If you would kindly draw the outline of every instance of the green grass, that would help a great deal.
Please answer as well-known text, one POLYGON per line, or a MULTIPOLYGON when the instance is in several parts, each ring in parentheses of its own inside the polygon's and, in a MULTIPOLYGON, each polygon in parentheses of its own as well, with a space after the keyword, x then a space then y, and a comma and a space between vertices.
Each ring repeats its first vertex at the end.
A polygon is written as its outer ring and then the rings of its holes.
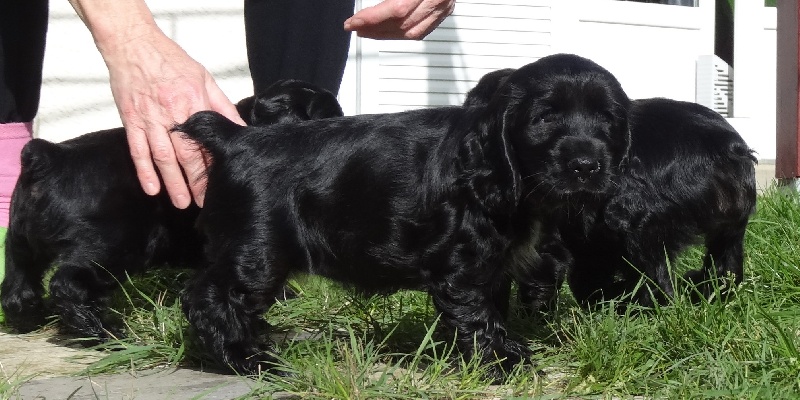
MULTIPOLYGON (((276 304, 266 316, 274 328, 275 352, 292 374, 289 378, 260 377, 252 382, 253 396, 285 391, 306 398, 348 399, 371 398, 629 398, 636 397, 677 399, 735 398, 739 399, 796 398, 800 395, 800 196, 772 190, 759 197, 757 214, 751 219, 746 238, 745 280, 727 302, 715 297, 701 305, 691 304, 690 291, 682 281, 676 281, 680 293, 671 305, 653 310, 641 310, 631 307, 621 316, 612 303, 590 312, 577 307, 566 289, 561 293, 557 309, 547 321, 533 321, 513 311, 509 325, 513 334, 523 337, 534 350, 538 374, 530 367, 516 369, 505 385, 494 385, 484 379, 480 365, 464 365, 453 348, 451 339, 439 333, 435 312, 426 294, 405 291, 386 297, 362 298, 316 277, 300 277, 292 282, 300 297, 276 304)), ((167 365, 205 365, 209 360, 194 340, 180 311, 176 292, 188 275, 179 271, 161 270, 127 281, 114 304, 127 328, 128 338, 107 345, 115 350, 90 368, 92 373, 167 365)), ((701 264, 702 249, 692 249, 674 265, 676 276, 701 264)))
POLYGON ((18 388, 24 383, 33 378, 32 376, 22 376, 20 371, 7 371, 2 367, 2 363, 0 359, 0 400, 13 399, 18 398, 18 388))

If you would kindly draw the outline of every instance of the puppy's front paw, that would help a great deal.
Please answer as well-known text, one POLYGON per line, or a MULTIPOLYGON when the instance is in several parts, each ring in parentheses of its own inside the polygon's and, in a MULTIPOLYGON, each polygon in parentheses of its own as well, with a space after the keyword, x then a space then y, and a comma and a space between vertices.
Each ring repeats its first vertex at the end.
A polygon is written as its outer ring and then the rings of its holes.
POLYGON ((521 306, 521 309, 525 316, 537 319, 543 319, 547 317, 551 311, 555 309, 557 300, 556 290, 551 288, 543 288, 530 285, 520 284, 518 291, 518 299, 521 306))
POLYGON ((11 302, 7 303, 4 302, 3 308, 6 319, 6 323, 18 333, 28 333, 37 329, 45 325, 46 321, 45 311, 41 302, 34 306, 26 306, 16 303, 12 304, 11 302))
POLYGON ((684 279, 696 288, 692 293, 692 301, 698 303, 705 299, 710 299, 717 291, 723 300, 727 300, 733 293, 732 287, 735 286, 735 278, 730 276, 719 278, 709 278, 708 274, 703 270, 690 270, 684 274, 684 279))
POLYGON ((266 373, 277 376, 286 376, 290 375, 281 367, 282 365, 278 359, 270 354, 271 350, 270 346, 254 346, 241 344, 228 346, 228 352, 222 356, 224 363, 239 374, 248 375, 260 375, 266 373))
POLYGON ((684 274, 684 279, 688 282, 694 285, 698 285, 702 283, 707 280, 706 276, 703 270, 690 270, 684 274))
POLYGON ((489 352, 492 354, 487 354, 487 361, 492 364, 489 371, 489 375, 495 383, 499 384, 503 383, 505 379, 517 365, 525 365, 532 364, 531 358, 532 352, 529 347, 517 341, 506 339, 500 347, 489 352))

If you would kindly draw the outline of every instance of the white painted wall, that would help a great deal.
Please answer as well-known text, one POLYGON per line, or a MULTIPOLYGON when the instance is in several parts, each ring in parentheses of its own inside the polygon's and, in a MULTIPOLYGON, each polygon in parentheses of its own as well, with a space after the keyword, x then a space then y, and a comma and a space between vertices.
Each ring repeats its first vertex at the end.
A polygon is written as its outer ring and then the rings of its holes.
MULTIPOLYGON (((108 84, 108 72, 102 59, 95 47, 91 36, 67 1, 51 1, 50 22, 46 48, 40 109, 35 124, 36 136, 54 141, 60 141, 91 131, 122 126, 108 84)), ((241 1, 195 0, 148 0, 148 4, 151 8, 158 24, 166 34, 175 40, 193 57, 209 69, 224 92, 233 102, 252 93, 252 86, 247 62, 241 1)))
POLYGON ((734 117, 728 119, 750 146, 756 150, 758 159, 774 160, 776 152, 776 111, 777 96, 776 92, 777 70, 777 9, 773 7, 764 7, 763 2, 749 1, 738 1, 735 8, 734 53, 734 117))
MULTIPOLYGON (((461 104, 465 94, 485 73, 505 67, 518 67, 551 53, 552 23, 550 0, 458 0, 453 14, 423 41, 378 41, 356 38, 351 49, 351 61, 358 65, 357 70, 346 76, 342 91, 357 87, 352 96, 340 96, 346 114, 392 112, 422 107, 461 104)), ((377 4, 379 0, 364 0, 363 7, 377 4)))

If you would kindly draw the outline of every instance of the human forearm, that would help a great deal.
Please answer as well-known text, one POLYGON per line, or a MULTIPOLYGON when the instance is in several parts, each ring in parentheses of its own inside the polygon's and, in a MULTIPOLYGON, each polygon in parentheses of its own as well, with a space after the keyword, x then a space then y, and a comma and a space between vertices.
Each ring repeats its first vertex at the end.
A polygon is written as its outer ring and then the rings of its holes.
POLYGON ((105 56, 118 50, 122 46, 133 40, 140 39, 146 36, 161 33, 155 22, 151 12, 143 0, 117 0, 113 1, 103 0, 68 0, 78 15, 90 31, 100 52, 105 56))

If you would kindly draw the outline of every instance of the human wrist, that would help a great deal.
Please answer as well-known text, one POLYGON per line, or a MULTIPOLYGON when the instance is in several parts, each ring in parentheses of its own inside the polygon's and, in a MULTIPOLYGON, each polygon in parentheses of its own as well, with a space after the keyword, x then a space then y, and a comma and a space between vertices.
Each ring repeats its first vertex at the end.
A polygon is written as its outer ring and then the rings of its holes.
POLYGON ((69 0, 76 12, 83 21, 92 35, 96 45, 101 54, 105 58, 118 52, 122 49, 134 42, 151 38, 157 35, 163 35, 156 23, 149 9, 143 0, 110 1, 100 0, 69 0))

